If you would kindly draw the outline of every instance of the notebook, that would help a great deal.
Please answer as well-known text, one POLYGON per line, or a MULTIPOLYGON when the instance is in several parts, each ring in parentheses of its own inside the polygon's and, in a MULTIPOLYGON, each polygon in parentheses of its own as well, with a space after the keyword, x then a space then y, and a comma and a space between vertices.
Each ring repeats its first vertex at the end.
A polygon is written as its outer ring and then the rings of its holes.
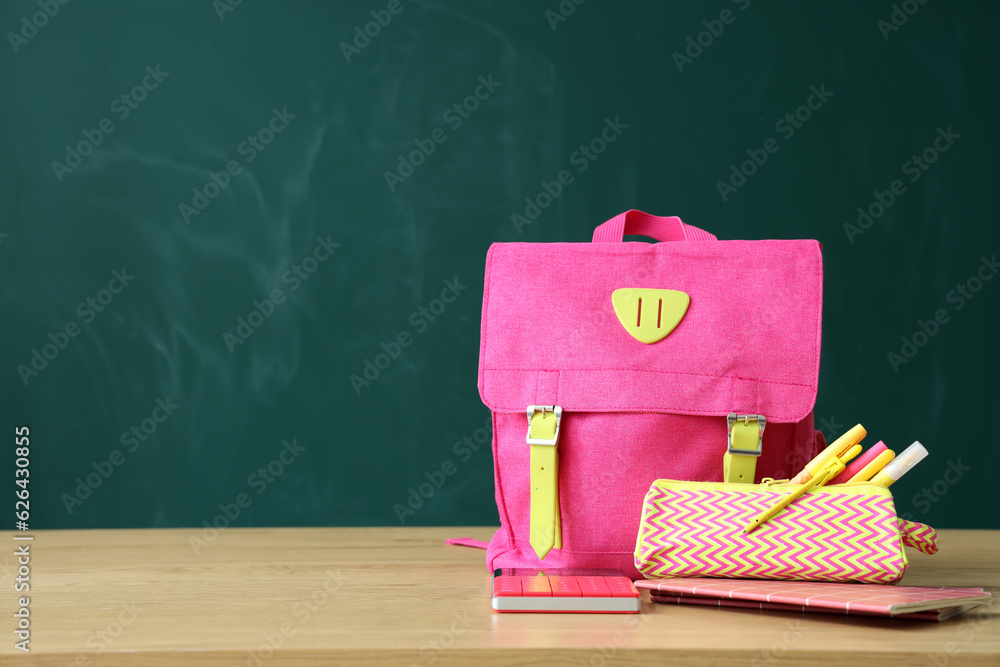
POLYGON ((495 569, 492 588, 492 608, 499 612, 614 613, 639 613, 642 603, 640 595, 630 578, 612 570, 544 569, 495 569))
POLYGON ((651 601, 658 602, 793 611, 805 611, 904 618, 915 620, 944 620, 979 605, 989 603, 991 596, 981 588, 932 588, 892 585, 697 578, 678 578, 674 579, 637 581, 635 586, 650 589, 651 601))
MULTIPOLYGON (((651 593, 650 598, 653 603, 682 604, 704 606, 755 609, 771 611, 809 612, 869 616, 885 616, 885 614, 858 610, 842 611, 812 606, 749 601, 745 600, 717 598, 706 598, 690 596, 674 596, 651 593)), ((971 604, 936 610, 895 614, 891 618, 910 620, 943 621, 975 607, 979 604, 971 604)))

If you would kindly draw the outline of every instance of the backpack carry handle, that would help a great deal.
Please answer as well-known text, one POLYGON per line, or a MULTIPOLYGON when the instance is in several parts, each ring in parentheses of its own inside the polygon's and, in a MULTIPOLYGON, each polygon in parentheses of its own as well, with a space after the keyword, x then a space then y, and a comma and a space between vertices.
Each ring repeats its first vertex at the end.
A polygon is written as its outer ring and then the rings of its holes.
POLYGON ((645 235, 660 241, 717 241, 716 236, 699 228, 683 223, 678 216, 654 216, 638 210, 629 210, 614 217, 594 229, 593 242, 623 242, 623 235, 645 235))

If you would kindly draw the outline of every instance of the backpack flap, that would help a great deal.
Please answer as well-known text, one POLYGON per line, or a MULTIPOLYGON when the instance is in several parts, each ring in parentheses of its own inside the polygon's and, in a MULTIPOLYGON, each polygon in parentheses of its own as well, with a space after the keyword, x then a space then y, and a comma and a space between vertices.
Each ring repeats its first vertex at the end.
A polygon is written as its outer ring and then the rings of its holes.
POLYGON ((496 412, 524 412, 528 405, 560 405, 565 412, 650 412, 723 417, 731 413, 764 415, 769 422, 799 422, 811 412, 816 398, 821 341, 822 263, 819 242, 811 240, 767 240, 646 243, 495 243, 488 252, 483 309, 478 390, 485 404, 496 412), (655 320, 666 333, 656 338, 655 320), (656 290, 669 290, 668 298, 658 297, 656 290))

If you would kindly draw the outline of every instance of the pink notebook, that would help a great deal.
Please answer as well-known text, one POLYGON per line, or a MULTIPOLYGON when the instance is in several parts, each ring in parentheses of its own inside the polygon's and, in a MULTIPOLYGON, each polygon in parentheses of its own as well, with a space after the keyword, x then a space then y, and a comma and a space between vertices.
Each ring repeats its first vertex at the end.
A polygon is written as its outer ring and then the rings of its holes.
POLYGON ((653 602, 664 602, 796 611, 821 611, 829 613, 855 614, 930 620, 942 620, 978 605, 989 603, 991 595, 980 588, 933 588, 869 584, 842 584, 838 583, 696 578, 677 578, 673 579, 635 581, 636 587, 650 589, 653 602))

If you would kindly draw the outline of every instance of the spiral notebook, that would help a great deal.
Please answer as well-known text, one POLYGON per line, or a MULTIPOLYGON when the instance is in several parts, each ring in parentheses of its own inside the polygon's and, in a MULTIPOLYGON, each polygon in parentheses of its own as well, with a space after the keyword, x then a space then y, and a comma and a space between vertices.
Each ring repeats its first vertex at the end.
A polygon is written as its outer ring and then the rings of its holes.
POLYGON ((649 589, 652 602, 748 608, 771 610, 816 612, 901 618, 916 620, 943 620, 990 601, 992 595, 981 588, 933 588, 891 585, 697 578, 677 578, 673 579, 636 581, 635 586, 649 589))

